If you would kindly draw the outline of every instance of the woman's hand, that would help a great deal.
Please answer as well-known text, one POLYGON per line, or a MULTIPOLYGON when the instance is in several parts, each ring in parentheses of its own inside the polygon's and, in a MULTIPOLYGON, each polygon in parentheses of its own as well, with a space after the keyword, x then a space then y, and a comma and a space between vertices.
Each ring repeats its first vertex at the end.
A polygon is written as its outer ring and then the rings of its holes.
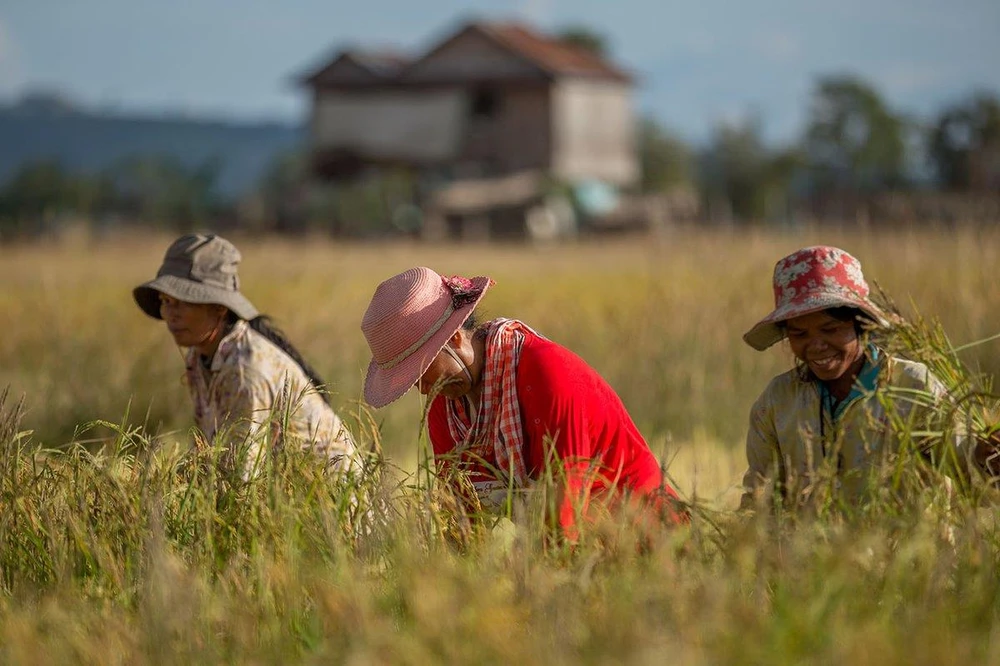
POLYGON ((974 455, 975 462, 987 475, 991 479, 997 479, 1000 475, 1000 428, 992 432, 985 438, 981 438, 977 439, 974 455))

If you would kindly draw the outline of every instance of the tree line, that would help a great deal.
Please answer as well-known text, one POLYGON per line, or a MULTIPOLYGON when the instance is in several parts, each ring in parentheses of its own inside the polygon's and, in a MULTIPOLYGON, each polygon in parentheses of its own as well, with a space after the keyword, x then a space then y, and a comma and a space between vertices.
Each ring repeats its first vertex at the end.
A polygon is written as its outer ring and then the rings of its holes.
POLYGON ((737 220, 774 220, 788 214, 790 207, 841 216, 857 203, 888 192, 935 192, 972 196, 1000 197, 1000 100, 995 93, 977 92, 951 104, 929 119, 916 118, 891 108, 872 84, 851 75, 822 76, 814 87, 804 134, 792 145, 772 149, 763 140, 759 118, 717 126, 708 145, 699 150, 689 146, 654 120, 646 119, 641 125, 639 143, 645 191, 666 191, 685 184, 697 187, 707 202, 722 202, 737 220))
MULTIPOLYGON (((928 192, 1000 199, 1000 100, 995 93, 977 92, 948 105, 929 119, 916 118, 890 107, 872 84, 851 75, 837 75, 818 78, 811 98, 805 130, 793 145, 773 147, 764 142, 759 118, 716 126, 707 145, 692 146, 653 118, 640 120, 637 145, 642 169, 641 193, 668 193, 682 187, 697 192, 709 217, 751 221, 791 220, 803 210, 814 216, 849 217, 859 204, 885 193, 928 192)), ((333 232, 357 235, 401 228, 392 218, 421 188, 416 176, 405 173, 383 174, 361 185, 334 187, 319 195, 308 187, 308 161, 303 154, 280 155, 253 190, 236 199, 219 194, 218 182, 221 164, 217 159, 191 166, 167 155, 134 156, 96 173, 73 173, 52 160, 26 164, 0 188, 0 234, 44 230, 71 215, 112 226, 132 222, 181 230, 230 224, 280 230, 301 229, 305 218, 332 220, 333 232)))

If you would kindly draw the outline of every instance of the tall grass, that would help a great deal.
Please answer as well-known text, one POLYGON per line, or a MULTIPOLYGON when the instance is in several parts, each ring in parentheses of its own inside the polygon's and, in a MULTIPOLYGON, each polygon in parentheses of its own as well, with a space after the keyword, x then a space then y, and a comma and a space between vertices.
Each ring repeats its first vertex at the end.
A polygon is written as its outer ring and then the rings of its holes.
POLYGON ((1000 368, 996 341, 965 347, 1000 330, 1000 299, 991 270, 1000 251, 996 232, 918 233, 802 232, 792 236, 690 231, 647 243, 617 242, 561 247, 440 248, 242 241, 245 291, 260 309, 273 315, 336 390, 334 402, 372 458, 365 478, 344 482, 303 454, 284 450, 248 481, 218 471, 219 445, 190 446, 190 407, 179 380, 183 365, 161 324, 145 318, 131 302, 129 288, 152 275, 169 240, 5 249, 0 258, 0 314, 7 323, 0 345, 0 384, 9 384, 0 413, 0 663, 769 663, 999 663, 1000 538, 989 488, 956 497, 930 471, 914 477, 906 502, 879 501, 861 515, 829 510, 809 520, 734 514, 747 410, 771 376, 791 367, 788 352, 753 353, 739 335, 770 308, 770 271, 776 259, 803 245, 825 241, 851 250, 911 319, 887 345, 929 363, 968 405, 983 428, 996 416, 990 382, 1000 368), (485 301, 490 314, 518 317, 579 353, 613 383, 686 498, 694 502, 692 525, 637 534, 620 520, 589 525, 573 547, 545 529, 545 496, 530 496, 499 525, 468 515, 429 473, 420 431, 420 400, 414 396, 372 415, 357 404, 367 355, 357 324, 377 281, 417 263, 448 273, 491 274, 499 283, 485 301))

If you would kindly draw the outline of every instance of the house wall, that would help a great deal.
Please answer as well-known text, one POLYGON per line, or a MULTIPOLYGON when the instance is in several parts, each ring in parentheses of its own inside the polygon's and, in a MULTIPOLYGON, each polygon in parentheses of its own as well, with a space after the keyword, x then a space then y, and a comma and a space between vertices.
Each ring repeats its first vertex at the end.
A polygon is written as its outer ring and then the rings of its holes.
POLYGON ((548 169, 551 163, 550 83, 546 74, 531 62, 499 46, 480 32, 469 30, 444 43, 406 72, 402 80, 409 85, 444 83, 464 96, 466 107, 462 119, 459 155, 454 164, 456 175, 472 177, 489 176, 527 169, 548 169), (496 108, 489 114, 476 113, 477 99, 485 95, 495 97, 496 108))
POLYGON ((553 85, 552 104, 553 143, 552 148, 553 172, 560 178, 566 180, 597 179, 623 186, 634 184, 640 176, 636 146, 636 130, 629 85, 611 81, 599 81, 579 79, 563 79, 553 85))
POLYGON ((313 150, 339 149, 353 152, 364 158, 409 161, 417 163, 431 163, 454 159, 461 147, 461 135, 466 107, 464 96, 457 90, 382 90, 367 92, 321 90, 316 93, 310 120, 313 150))
POLYGON ((464 165, 470 175, 492 175, 530 169, 549 169, 551 161, 550 97, 547 85, 517 86, 488 85, 468 87, 463 93, 466 99, 466 121, 458 164, 460 171, 464 165), (475 95, 493 94, 497 102, 496 112, 488 117, 476 116, 473 111, 475 95))
POLYGON ((551 86, 537 87, 512 90, 507 94, 502 129, 505 136, 505 162, 509 170, 515 170, 536 168, 547 169, 551 167, 552 127, 550 122, 551 112, 551 86))

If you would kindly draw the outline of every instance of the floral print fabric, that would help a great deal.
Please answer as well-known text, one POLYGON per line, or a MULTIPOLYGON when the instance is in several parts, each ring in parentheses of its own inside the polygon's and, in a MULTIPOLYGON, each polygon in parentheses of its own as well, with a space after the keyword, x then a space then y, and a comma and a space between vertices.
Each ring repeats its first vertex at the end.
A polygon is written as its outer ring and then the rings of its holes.
POLYGON ((259 467, 268 442, 272 448, 294 442, 326 459, 339 470, 355 469, 357 465, 353 438, 338 416, 311 384, 309 378, 291 357, 241 320, 222 340, 211 362, 206 362, 196 350, 190 350, 187 357, 186 381, 194 404, 195 422, 208 441, 224 436, 229 444, 225 464, 241 470, 245 478, 252 476, 259 467))

